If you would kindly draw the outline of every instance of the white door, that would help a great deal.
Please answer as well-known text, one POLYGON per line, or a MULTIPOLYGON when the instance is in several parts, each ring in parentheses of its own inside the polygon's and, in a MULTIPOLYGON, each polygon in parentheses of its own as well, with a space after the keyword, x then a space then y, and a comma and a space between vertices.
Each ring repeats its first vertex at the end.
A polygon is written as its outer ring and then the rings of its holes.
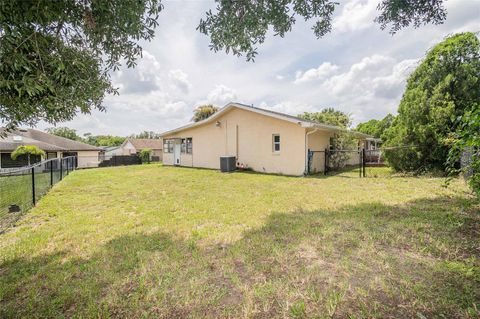
POLYGON ((180 161, 181 147, 180 141, 176 140, 175 139, 174 146, 174 165, 180 165, 180 161))

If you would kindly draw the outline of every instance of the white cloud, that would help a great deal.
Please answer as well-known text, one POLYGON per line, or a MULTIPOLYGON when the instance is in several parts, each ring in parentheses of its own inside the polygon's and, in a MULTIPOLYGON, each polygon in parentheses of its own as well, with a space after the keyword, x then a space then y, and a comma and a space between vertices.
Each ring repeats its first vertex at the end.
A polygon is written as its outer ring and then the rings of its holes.
POLYGON ((142 94, 161 89, 162 81, 160 75, 162 71, 160 64, 153 54, 145 50, 142 55, 143 57, 139 59, 136 67, 132 69, 123 69, 120 71, 113 73, 112 79, 114 86, 118 87, 121 94, 142 94))
POLYGON ((207 97, 207 102, 218 106, 222 106, 227 103, 236 101, 237 97, 237 96, 236 92, 232 89, 224 85, 216 85, 214 89, 210 91, 207 97))
POLYGON ((315 80, 323 80, 328 76, 334 73, 338 70, 338 66, 333 64, 329 62, 324 62, 317 68, 313 68, 308 70, 304 72, 300 71, 296 72, 294 84, 299 84, 309 82, 315 80))
POLYGON ((363 92, 364 94, 373 88, 368 85, 373 76, 384 73, 391 68, 391 65, 394 60, 392 58, 380 55, 372 55, 374 56, 364 58, 359 62, 352 65, 348 71, 334 76, 327 80, 324 84, 329 91, 336 94, 353 93, 351 92, 359 93, 363 92))
POLYGON ((278 112, 289 114, 295 116, 304 112, 313 112, 317 110, 314 105, 310 104, 300 103, 297 101, 293 101, 287 100, 276 104, 270 105, 266 102, 262 101, 259 105, 260 108, 263 108, 278 112))
POLYGON ((186 94, 188 93, 192 86, 188 79, 188 75, 180 69, 175 69, 177 70, 171 70, 169 73, 169 79, 171 80, 174 87, 179 89, 182 92, 186 94))
POLYGON ((359 30, 375 26, 373 21, 377 13, 376 8, 379 2, 378 0, 351 0, 341 7, 341 12, 338 16, 334 18, 333 25, 333 31, 347 32, 348 31, 359 31, 359 30))

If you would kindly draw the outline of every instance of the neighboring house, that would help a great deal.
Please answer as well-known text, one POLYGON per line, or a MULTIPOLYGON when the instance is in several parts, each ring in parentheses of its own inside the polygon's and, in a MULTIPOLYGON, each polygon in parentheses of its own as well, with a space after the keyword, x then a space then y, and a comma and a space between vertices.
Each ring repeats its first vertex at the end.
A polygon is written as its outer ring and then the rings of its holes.
POLYGON ((382 141, 380 138, 368 137, 365 141, 366 158, 366 162, 370 164, 373 163, 379 164, 383 162, 382 159, 382 154, 381 149, 382 141))
MULTIPOLYGON (((27 162, 26 157, 19 157, 15 161, 11 159, 11 154, 19 145, 34 145, 46 152, 46 159, 70 156, 77 156, 77 164, 79 168, 92 167, 98 166, 102 151, 100 148, 80 142, 57 136, 33 129, 19 129, 8 133, 6 137, 0 137, 0 168, 8 168, 26 166, 27 162)), ((34 162, 41 161, 39 157, 33 157, 30 162, 34 162)), ((3 130, 0 127, 0 134, 3 130)))
POLYGON ((143 149, 151 149, 152 151, 151 156, 161 161, 163 156, 163 143, 161 139, 141 139, 127 138, 124 142, 120 147, 122 150, 122 155, 128 155, 137 154, 143 149))
POLYGON ((380 150, 382 144, 382 140, 379 138, 369 137, 365 139, 365 149, 368 150, 380 150))
MULTIPOLYGON (((160 134, 164 141, 164 148, 163 164, 168 165, 173 165, 219 169, 220 163, 220 156, 235 156, 237 165, 250 168, 256 171, 270 173, 299 176, 308 172, 308 151, 323 151, 329 148, 330 140, 337 132, 347 131, 335 126, 317 123, 289 115, 237 103, 230 103, 207 119, 160 134)), ((348 131, 355 135, 359 140, 359 146, 363 145, 365 138, 370 136, 362 133, 348 131)), ((323 163, 314 163, 314 171, 323 171, 323 163)))
POLYGON ((108 158, 115 155, 115 156, 122 155, 123 155, 123 148, 122 150, 121 146, 98 146, 102 149, 103 149, 105 157, 108 158))

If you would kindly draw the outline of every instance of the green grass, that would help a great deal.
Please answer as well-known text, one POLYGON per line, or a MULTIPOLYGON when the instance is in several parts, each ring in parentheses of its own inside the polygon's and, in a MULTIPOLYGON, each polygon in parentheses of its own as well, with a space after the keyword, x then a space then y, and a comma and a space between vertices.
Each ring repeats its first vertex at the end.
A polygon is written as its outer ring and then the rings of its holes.
POLYGON ((217 171, 145 165, 76 171, 55 186, 16 226, 0 236, 0 318, 66 317, 179 318, 185 317, 336 318, 436 317, 477 318, 480 307, 480 206, 460 180, 456 180, 447 188, 443 187, 444 180, 439 178, 383 177, 361 179, 342 175, 314 178, 298 178, 248 173, 223 174, 217 171))
MULTIPOLYGON (((4 174, 0 176, 0 233, 12 226, 17 220, 33 206, 32 176, 29 169, 25 170, 19 170, 18 173, 4 174), (19 212, 10 213, 8 208, 12 205, 16 205, 19 206, 20 210, 19 212)), ((44 172, 37 169, 35 173, 35 197, 37 201, 48 192, 51 186, 51 177, 49 171, 44 172)), ((60 171, 53 171, 53 183, 57 183, 60 178, 60 171)))

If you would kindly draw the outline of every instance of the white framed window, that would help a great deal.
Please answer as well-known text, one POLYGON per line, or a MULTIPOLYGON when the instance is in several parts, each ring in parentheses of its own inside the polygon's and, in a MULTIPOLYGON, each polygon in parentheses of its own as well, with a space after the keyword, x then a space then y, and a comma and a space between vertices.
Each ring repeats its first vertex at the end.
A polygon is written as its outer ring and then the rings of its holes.
POLYGON ((164 153, 173 153, 173 140, 169 139, 164 139, 163 149, 164 153))
POLYGON ((192 154, 192 150, 193 140, 192 138, 186 138, 186 153, 188 154, 192 154))
POLYGON ((183 138, 181 142, 181 153, 191 154, 192 152, 192 138, 183 138))
POLYGON ((280 144, 280 135, 278 134, 273 134, 272 137, 272 149, 274 153, 276 153, 280 152, 281 147, 280 144))

